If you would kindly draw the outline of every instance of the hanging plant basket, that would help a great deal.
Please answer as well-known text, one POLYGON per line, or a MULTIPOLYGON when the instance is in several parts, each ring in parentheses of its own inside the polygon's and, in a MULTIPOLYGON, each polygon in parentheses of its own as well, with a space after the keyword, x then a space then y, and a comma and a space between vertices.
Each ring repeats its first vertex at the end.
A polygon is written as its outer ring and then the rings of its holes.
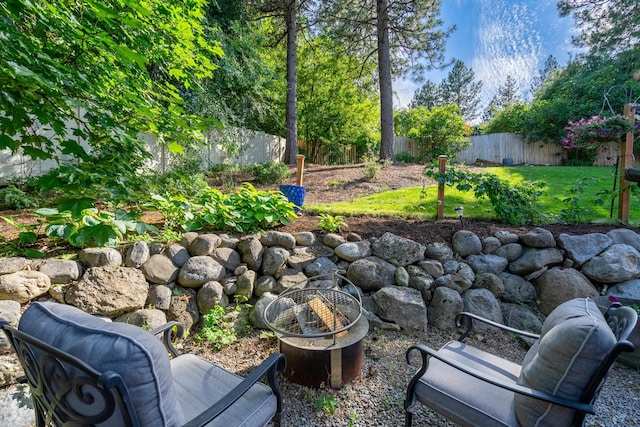
POLYGON ((562 144, 564 148, 581 148, 594 150, 604 143, 619 142, 623 139, 627 132, 631 132, 638 131, 629 121, 628 119, 621 115, 616 115, 608 117, 602 117, 598 115, 588 119, 584 119, 574 122, 570 122, 565 128, 567 133, 565 138, 562 138, 562 144))

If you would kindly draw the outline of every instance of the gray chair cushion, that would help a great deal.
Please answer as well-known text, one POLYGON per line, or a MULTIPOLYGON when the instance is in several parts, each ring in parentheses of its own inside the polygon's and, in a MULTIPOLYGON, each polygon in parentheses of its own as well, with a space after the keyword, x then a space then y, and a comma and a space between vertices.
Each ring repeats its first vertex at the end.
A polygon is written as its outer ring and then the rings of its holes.
POLYGON ((160 340, 137 326, 115 322, 108 322, 84 312, 72 306, 54 303, 39 303, 35 302, 27 309, 20 320, 19 329, 81 360, 100 372, 113 371, 119 374, 123 379, 133 400, 141 424, 145 426, 175 426, 184 424, 184 416, 175 396, 171 375, 171 369, 167 352, 160 340))
MULTIPOLYGON (((514 393, 483 381, 449 366, 434 358, 430 358, 428 369, 421 379, 416 383, 415 392, 420 402, 442 414, 462 426, 510 426, 517 425, 513 402, 514 393)), ((515 383, 521 373, 519 365, 458 341, 451 341, 438 350, 439 354, 457 361, 463 365, 480 371, 500 380, 515 383)))
MULTIPOLYGON (((243 378, 190 354, 185 354, 171 360, 171 366, 177 398, 187 420, 190 420, 224 397, 230 390, 241 382, 243 378)), ((256 383, 253 387, 221 415, 208 425, 213 426, 237 427, 244 426, 262 426, 267 424, 277 411, 277 400, 269 387, 261 383, 256 383)))
MULTIPOLYGON (((523 363, 520 377, 516 383, 573 400, 580 400, 585 388, 604 358, 616 343, 616 338, 593 300, 585 297, 568 301, 557 307, 544 322, 540 338, 528 352, 523 363)), ((570 409, 520 395, 515 396, 515 408, 518 419, 522 426, 569 425, 574 417, 574 411, 570 409)))

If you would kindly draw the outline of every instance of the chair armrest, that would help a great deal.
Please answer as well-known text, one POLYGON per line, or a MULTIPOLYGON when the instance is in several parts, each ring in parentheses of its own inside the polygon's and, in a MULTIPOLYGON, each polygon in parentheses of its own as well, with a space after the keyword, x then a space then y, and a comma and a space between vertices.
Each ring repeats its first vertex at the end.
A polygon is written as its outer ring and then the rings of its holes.
POLYGON ((462 326, 462 320, 467 319, 467 330, 459 336, 458 341, 461 342, 469 336, 473 330, 473 321, 474 319, 484 323, 506 331, 530 338, 539 339, 541 335, 533 333, 513 328, 507 326, 468 312, 461 312, 456 318, 456 326, 462 326))
POLYGON ((174 321, 170 321, 149 332, 153 335, 157 335, 162 334, 161 340, 167 349, 175 357, 179 357, 179 352, 175 347, 172 340, 173 336, 174 328, 175 326, 175 336, 178 338, 183 338, 184 334, 184 327, 182 323, 174 321))
POLYGON ((284 373, 286 363, 284 354, 278 353, 273 353, 266 359, 241 382, 228 393, 222 399, 195 418, 186 423, 183 427, 193 427, 206 425, 228 408, 250 389, 262 376, 266 375, 270 386, 277 398, 277 413, 282 413, 282 397, 276 374, 278 372, 284 373))
POLYGON ((428 358, 433 357, 452 367, 476 378, 501 388, 526 396, 559 405, 589 414, 594 414, 595 412, 593 405, 571 400, 555 395, 516 384, 510 383, 488 376, 484 373, 472 368, 470 368, 450 358, 443 356, 436 351, 422 344, 417 344, 410 347, 406 353, 406 360, 410 365, 410 352, 414 350, 419 351, 422 357, 422 366, 414 378, 417 381, 426 371, 428 364, 428 358))

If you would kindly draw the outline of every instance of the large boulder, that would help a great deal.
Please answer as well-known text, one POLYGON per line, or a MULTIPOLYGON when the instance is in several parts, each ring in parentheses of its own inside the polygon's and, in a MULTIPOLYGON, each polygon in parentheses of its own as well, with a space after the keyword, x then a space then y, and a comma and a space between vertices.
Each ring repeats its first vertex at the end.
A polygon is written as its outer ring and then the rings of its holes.
POLYGON ((21 303, 25 303, 47 292, 51 286, 50 278, 45 274, 37 271, 27 270, 22 270, 14 273, 6 274, 0 276, 0 300, 12 300, 21 303))
POLYGON ((283 232, 275 231, 267 231, 260 237, 260 241, 262 245, 267 247, 278 246, 290 250, 294 248, 296 244, 296 238, 291 234, 283 232))
POLYGON ((499 274, 508 266, 508 261, 506 258, 492 254, 480 254, 478 255, 471 255, 466 258, 465 262, 477 273, 488 273, 499 274))
POLYGON ((425 259, 425 246, 412 240, 401 237, 389 232, 386 232, 372 244, 372 254, 397 266, 406 266, 425 259))
POLYGON ((564 249, 567 257, 574 261, 573 266, 577 268, 609 247, 613 241, 607 235, 600 233, 594 233, 583 235, 577 235, 575 236, 563 233, 558 236, 558 247, 564 249))
POLYGON ((498 276, 502 279, 504 287, 504 291, 501 299, 506 302, 517 303, 533 302, 536 298, 536 290, 533 284, 524 278, 523 277, 505 272, 503 272, 498 276))
POLYGON ((334 249, 336 255, 342 259, 350 262, 367 257, 371 255, 371 243, 367 240, 361 240, 363 241, 351 242, 347 242, 342 244, 338 246, 334 249))
POLYGON ((260 270, 264 248, 258 237, 254 236, 246 236, 248 237, 241 238, 236 247, 236 248, 242 257, 242 261, 251 269, 256 271, 260 270))
MULTIPOLYGON (((487 289, 468 289, 462 296, 465 311, 475 314, 498 323, 503 323, 503 318, 500 304, 493 294, 487 289)), ((480 322, 474 322, 474 327, 478 329, 484 329, 489 328, 489 326, 480 322)))
POLYGON ((523 251, 522 255, 517 259, 509 264, 508 268, 511 273, 517 274, 523 276, 527 275, 548 266, 559 265, 563 262, 564 258, 561 251, 555 248, 545 248, 539 249, 531 247, 526 247, 523 251))
POLYGON ((277 246, 273 246, 267 248, 264 252, 263 257, 263 261, 261 266, 262 272, 265 275, 277 277, 286 267, 287 260, 290 255, 289 251, 283 247, 277 246))
POLYGON ((351 263, 347 271, 347 278, 355 285, 359 287, 364 291, 371 291, 378 290, 387 286, 395 285, 395 265, 375 256, 357 260, 351 263))
POLYGON ((432 327, 448 329, 455 327, 455 319, 458 314, 463 311, 464 305, 461 295, 457 292, 455 290, 444 287, 438 287, 433 293, 433 297, 428 308, 428 322, 432 327))
POLYGON ((178 266, 174 264, 170 258, 160 254, 154 254, 143 264, 141 265, 140 270, 148 281, 155 284, 166 285, 176 280, 179 270, 178 266))
POLYGON ((550 314, 557 306, 564 302, 575 298, 594 297, 598 296, 597 290, 587 278, 578 270, 571 268, 562 268, 556 267, 548 270, 535 280, 539 303, 539 310, 546 316, 550 314))
POLYGON ((482 242, 476 234, 467 230, 459 230, 452 237, 452 241, 453 251, 462 257, 467 257, 467 256, 481 253, 483 247, 482 242))
POLYGON ((521 235, 520 234, 520 239, 523 244, 529 247, 536 248, 546 248, 555 247, 556 243, 553 234, 549 230, 539 227, 535 227, 537 228, 532 229, 521 235))
POLYGON ((177 280, 180 285, 187 287, 194 288, 202 286, 205 283, 211 281, 220 281, 226 274, 225 268, 212 258, 209 256, 193 256, 183 265, 179 271, 177 280))
POLYGON ((617 283, 633 279, 640 277, 640 253, 634 247, 624 244, 614 244, 609 247, 599 255, 592 258, 583 265, 581 270, 583 274, 593 281, 604 283, 617 283))
POLYGON ((392 321, 399 325, 402 329, 409 330, 426 331, 428 322, 427 317, 427 308, 420 292, 416 289, 393 286, 388 286, 381 289, 374 294, 373 298, 376 308, 375 314, 385 320, 392 321))
POLYGON ((127 312, 143 308, 147 298, 149 286, 142 272, 138 269, 126 267, 105 266, 88 268, 81 280, 74 286, 70 287, 65 296, 67 303, 71 304, 88 313, 111 317, 115 317, 127 312))

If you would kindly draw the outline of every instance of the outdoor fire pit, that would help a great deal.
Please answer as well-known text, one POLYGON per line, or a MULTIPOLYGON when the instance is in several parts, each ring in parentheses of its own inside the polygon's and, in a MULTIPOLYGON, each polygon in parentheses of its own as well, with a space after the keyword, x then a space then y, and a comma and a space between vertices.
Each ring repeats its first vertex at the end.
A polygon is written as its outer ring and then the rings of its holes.
POLYGON ((368 331, 368 321, 362 314, 362 306, 360 297, 354 285, 336 272, 324 278, 331 280, 331 287, 316 287, 318 283, 326 285, 322 275, 307 279, 281 294, 265 308, 265 322, 277 334, 280 352, 286 355, 287 364, 285 375, 291 380, 299 384, 312 387, 325 387, 340 388, 344 382, 349 381, 358 376, 361 370, 363 361, 362 340, 368 331), (343 288, 339 286, 339 282, 347 282, 343 288))

